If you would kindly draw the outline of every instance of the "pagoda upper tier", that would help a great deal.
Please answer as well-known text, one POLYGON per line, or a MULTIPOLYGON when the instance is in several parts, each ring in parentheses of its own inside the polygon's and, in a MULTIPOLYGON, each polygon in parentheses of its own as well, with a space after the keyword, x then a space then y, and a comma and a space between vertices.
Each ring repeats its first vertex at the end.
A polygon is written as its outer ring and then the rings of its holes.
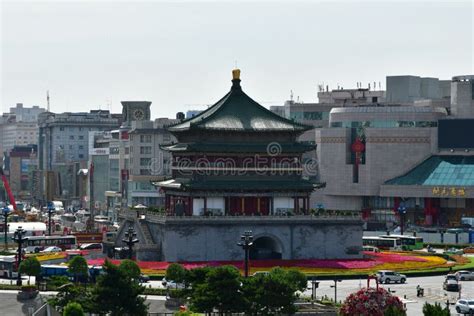
POLYGON ((298 134, 313 128, 313 127, 298 123, 280 116, 272 112, 259 104, 242 91, 240 83, 240 70, 237 69, 233 71, 233 77, 231 90, 227 94, 211 107, 197 115, 176 125, 169 127, 169 131, 175 134, 180 132, 197 130, 252 132, 292 132, 298 134))

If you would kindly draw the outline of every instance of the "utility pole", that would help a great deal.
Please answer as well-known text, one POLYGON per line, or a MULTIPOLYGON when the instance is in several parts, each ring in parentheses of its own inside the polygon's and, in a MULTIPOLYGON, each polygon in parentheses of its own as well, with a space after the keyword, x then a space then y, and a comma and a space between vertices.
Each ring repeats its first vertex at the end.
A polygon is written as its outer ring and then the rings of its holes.
POLYGON ((334 296, 334 302, 337 303, 337 283, 343 281, 339 279, 334 279, 334 286, 330 286, 333 287, 335 291, 334 296))
POLYGON ((139 242, 139 241, 136 237, 136 232, 134 231, 133 224, 130 224, 128 231, 125 232, 125 238, 121 240, 128 246, 129 254, 129 259, 132 260, 133 254, 133 248, 134 244, 139 242))
POLYGON ((241 246, 244 251, 245 254, 244 259, 244 275, 247 279, 249 272, 249 252, 250 248, 253 244, 253 240, 252 231, 245 231, 241 236, 241 241, 237 245, 241 246))
POLYGON ((17 268, 18 266, 18 271, 17 276, 18 274, 17 281, 17 285, 21 286, 22 284, 21 275, 20 270, 19 270, 22 259, 23 251, 22 249, 22 245, 24 241, 28 240, 28 238, 24 237, 26 233, 26 229, 25 231, 20 225, 17 230, 14 233, 14 238, 13 236, 14 241, 18 243, 17 257, 18 257, 17 261, 18 263, 17 268))
POLYGON ((52 235, 51 228, 51 217, 52 213, 55 209, 54 204, 52 202, 48 202, 47 209, 48 207, 48 235, 50 236, 52 235))
POLYGON ((4 236, 5 250, 9 249, 8 248, 8 243, 7 239, 8 235, 8 216, 10 215, 10 211, 7 205, 3 208, 4 224, 4 236))

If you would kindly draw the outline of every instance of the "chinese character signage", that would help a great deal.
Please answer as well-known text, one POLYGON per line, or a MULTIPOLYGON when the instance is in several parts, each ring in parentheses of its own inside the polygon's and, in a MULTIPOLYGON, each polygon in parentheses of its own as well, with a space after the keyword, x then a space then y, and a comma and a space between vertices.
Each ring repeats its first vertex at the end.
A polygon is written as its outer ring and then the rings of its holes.
POLYGON ((434 196, 447 197, 464 197, 466 194, 466 190, 463 186, 462 188, 456 187, 433 187, 432 189, 432 193, 434 196))

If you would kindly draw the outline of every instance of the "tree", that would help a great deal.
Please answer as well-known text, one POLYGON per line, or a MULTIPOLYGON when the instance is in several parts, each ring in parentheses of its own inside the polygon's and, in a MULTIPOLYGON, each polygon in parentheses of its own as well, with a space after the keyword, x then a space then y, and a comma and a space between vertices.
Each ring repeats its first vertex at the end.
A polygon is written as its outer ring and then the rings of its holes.
POLYGON ((41 265, 37 258, 35 257, 29 257, 27 258, 21 262, 19 269, 20 273, 28 275, 29 279, 28 280, 28 284, 30 284, 30 277, 33 276, 38 277, 41 273, 41 265))
POLYGON ((178 283, 185 283, 187 271, 182 265, 175 263, 171 263, 168 267, 166 271, 166 276, 165 274, 166 279, 170 281, 174 281, 176 284, 176 288, 178 283))
POLYGON ((244 301, 241 290, 241 278, 239 270, 233 266, 222 266, 206 270, 202 270, 199 272, 206 272, 205 282, 192 284, 191 305, 191 309, 198 312, 212 312, 215 308, 221 313, 242 312, 244 308, 244 301))
POLYGON ((286 271, 280 268, 273 268, 268 275, 260 274, 244 280, 243 291, 246 302, 246 313, 254 315, 294 314, 297 310, 294 304, 297 298, 296 291, 301 291, 305 289, 307 284, 306 277, 301 272, 294 270, 286 271))
POLYGON ((92 312, 92 302, 91 295, 90 291, 72 283, 68 283, 63 285, 58 288, 58 294, 52 298, 48 300, 48 303, 53 306, 59 311, 64 311, 67 305, 73 302, 78 303, 85 312, 92 312))
POLYGON ((120 263, 119 268, 124 274, 128 277, 133 280, 138 280, 140 276, 141 272, 141 271, 138 265, 135 261, 127 259, 125 259, 120 263))
POLYGON ((450 316, 450 312, 449 309, 445 308, 444 308, 438 303, 433 304, 433 305, 426 302, 423 307, 423 315, 428 316, 450 316))
POLYGON ((145 298, 140 296, 144 291, 144 287, 132 280, 120 269, 106 260, 103 266, 104 274, 98 277, 98 280, 96 285, 92 292, 93 312, 96 313, 109 313, 113 316, 124 315, 132 315, 136 316, 147 315, 148 307, 145 303, 145 298))
POLYGON ((84 312, 81 305, 79 303, 73 302, 69 302, 64 309, 63 316, 84 316, 84 312))
POLYGON ((80 256, 76 256, 69 262, 68 271, 74 275, 74 279, 76 283, 78 280, 78 276, 87 276, 88 272, 88 267, 87 262, 84 257, 80 256))

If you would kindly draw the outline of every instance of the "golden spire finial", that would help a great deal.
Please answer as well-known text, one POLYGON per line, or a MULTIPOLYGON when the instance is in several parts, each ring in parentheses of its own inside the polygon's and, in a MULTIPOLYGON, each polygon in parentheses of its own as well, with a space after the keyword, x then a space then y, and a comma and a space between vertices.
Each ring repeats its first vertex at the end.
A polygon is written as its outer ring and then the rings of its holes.
POLYGON ((240 80, 240 69, 233 69, 232 72, 233 80, 240 80))

